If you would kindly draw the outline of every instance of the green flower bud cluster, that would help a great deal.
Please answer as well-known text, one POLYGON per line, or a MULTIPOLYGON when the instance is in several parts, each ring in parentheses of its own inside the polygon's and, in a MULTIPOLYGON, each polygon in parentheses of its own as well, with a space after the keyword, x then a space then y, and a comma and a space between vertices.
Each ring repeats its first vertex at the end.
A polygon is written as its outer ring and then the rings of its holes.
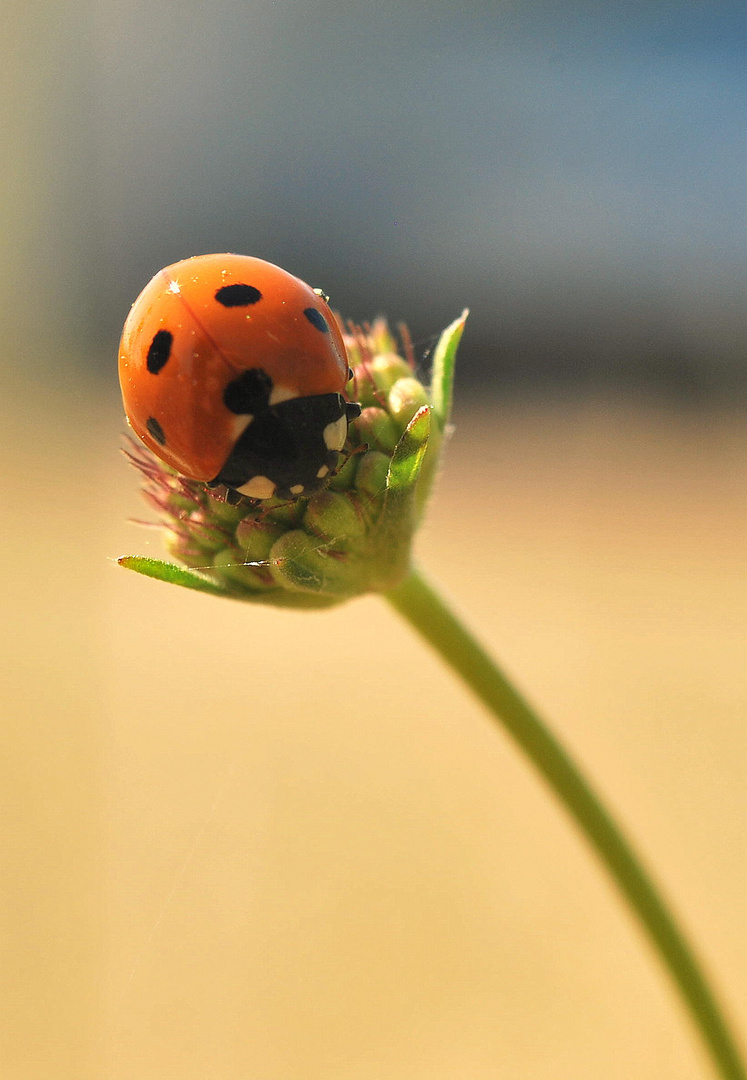
POLYGON ((443 334, 434 360, 434 381, 429 389, 416 378, 409 339, 403 331, 405 358, 397 350, 396 343, 384 319, 363 329, 352 326, 345 340, 354 377, 348 385, 349 397, 362 405, 361 417, 351 423, 341 465, 325 489, 290 502, 275 499, 233 504, 221 493, 178 475, 139 447, 127 454, 144 476, 144 497, 159 511, 168 551, 182 566, 128 556, 119 562, 148 575, 220 595, 293 607, 324 607, 369 591, 389 591, 404 578, 410 567, 411 543, 435 469, 435 462, 447 422, 454 360, 466 313, 443 334))

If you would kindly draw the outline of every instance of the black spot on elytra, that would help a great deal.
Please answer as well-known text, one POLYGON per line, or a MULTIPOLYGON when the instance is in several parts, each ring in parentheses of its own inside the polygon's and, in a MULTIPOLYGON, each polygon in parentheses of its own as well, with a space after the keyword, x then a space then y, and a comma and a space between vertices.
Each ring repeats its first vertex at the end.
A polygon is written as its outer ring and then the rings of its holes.
POLYGON ((240 307, 252 305, 258 302, 262 297, 261 292, 253 286, 245 284, 237 283, 224 286, 217 290, 215 294, 215 299, 221 304, 226 307, 240 307))
POLYGON ((169 359, 174 336, 167 330, 162 329, 155 334, 148 350, 146 363, 148 371, 153 374, 158 374, 165 365, 169 359))
POLYGON ((255 416, 269 407, 269 398, 273 387, 272 378, 263 370, 258 368, 244 371, 235 379, 226 386, 223 396, 224 403, 229 410, 237 415, 250 414, 255 416))
POLYGON ((305 309, 304 310, 304 315, 315 328, 324 333, 329 333, 329 327, 322 313, 315 308, 310 307, 305 309))
POLYGON ((165 435, 159 422, 153 417, 149 417, 146 423, 147 430, 156 442, 158 442, 161 446, 165 445, 166 441, 165 435))

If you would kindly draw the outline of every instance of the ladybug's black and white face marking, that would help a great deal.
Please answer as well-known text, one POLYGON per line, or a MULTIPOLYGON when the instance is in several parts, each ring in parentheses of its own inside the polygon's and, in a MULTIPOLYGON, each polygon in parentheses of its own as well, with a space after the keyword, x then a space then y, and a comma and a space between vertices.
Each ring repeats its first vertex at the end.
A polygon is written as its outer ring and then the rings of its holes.
POLYGON ((339 393, 292 398, 271 405, 271 382, 264 371, 245 372, 225 389, 224 400, 232 411, 249 414, 247 424, 213 483, 224 485, 253 499, 292 498, 311 493, 321 487, 335 468, 346 440, 349 421, 360 413, 360 407, 346 402, 339 393))
POLYGON ((158 272, 136 301, 125 324, 120 349, 120 378, 127 417, 134 431, 159 458, 187 478, 207 483, 221 483, 252 498, 291 497, 317 490, 334 469, 346 439, 348 423, 360 410, 343 399, 348 373, 344 339, 324 294, 272 264, 245 255, 215 254, 184 260, 158 272))

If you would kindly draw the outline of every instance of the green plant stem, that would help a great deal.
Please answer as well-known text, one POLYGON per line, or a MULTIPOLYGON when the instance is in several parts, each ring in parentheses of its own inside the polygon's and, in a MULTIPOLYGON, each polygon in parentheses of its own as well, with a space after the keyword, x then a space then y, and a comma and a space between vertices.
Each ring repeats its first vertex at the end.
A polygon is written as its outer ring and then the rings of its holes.
POLYGON ((557 739, 436 592, 418 572, 413 570, 404 582, 385 596, 392 605, 431 645, 449 665, 458 672, 475 694, 483 701, 532 762, 585 835, 643 925, 690 1012, 723 1080, 747 1080, 747 1074, 736 1043, 700 964, 659 891, 611 815, 557 739))

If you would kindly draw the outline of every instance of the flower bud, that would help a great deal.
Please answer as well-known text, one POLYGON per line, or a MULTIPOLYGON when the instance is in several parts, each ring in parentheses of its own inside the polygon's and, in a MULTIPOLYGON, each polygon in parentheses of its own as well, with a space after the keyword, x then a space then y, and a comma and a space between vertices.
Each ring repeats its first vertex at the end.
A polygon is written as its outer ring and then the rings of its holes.
POLYGON ((370 360, 364 362, 355 371, 356 378, 355 387, 355 392, 359 401, 364 407, 381 405, 384 401, 388 392, 397 380, 412 375, 410 367, 403 358, 394 353, 388 353, 375 356, 370 360))
MULTIPOLYGON (((198 482, 184 479, 138 446, 127 455, 144 476, 143 492, 165 527, 167 550, 190 571, 154 559, 124 558, 123 564, 146 574, 218 595, 294 607, 325 607, 368 591, 388 591, 402 581, 409 569, 411 544, 435 471, 449 412, 454 356, 464 322, 464 316, 445 331, 434 354, 433 384, 429 390, 414 377, 411 362, 396 353, 394 339, 383 319, 364 330, 354 327, 345 342, 354 374, 347 389, 364 406, 361 415, 349 423, 348 440, 337 470, 322 490, 290 500, 231 500, 198 482)), ((408 336, 404 338, 408 359, 413 358, 408 336)))
POLYGON ((365 534, 366 528, 364 520, 353 499, 340 493, 323 491, 314 495, 309 501, 303 522, 305 530, 309 533, 324 539, 344 538, 347 543, 357 540, 365 534))
POLYGON ((371 498, 383 495, 386 490, 386 484, 390 461, 390 457, 385 453, 371 450, 365 453, 359 463, 355 479, 355 489, 362 494, 371 498))
POLYGON ((320 544, 318 539, 301 530, 294 530, 284 534, 272 548, 270 556, 270 571, 277 584, 295 591, 342 596, 355 594, 356 590, 345 557, 327 547, 320 544))
POLYGON ((199 508, 191 512, 185 520, 185 524, 191 536, 199 543, 203 550, 213 552, 225 547, 230 535, 218 520, 213 519, 208 509, 199 508))
POLYGON ((235 535, 235 542, 245 563, 254 562, 258 563, 266 561, 269 557, 270 550, 275 542, 286 530, 284 523, 266 518, 248 518, 238 524, 235 535))
POLYGON ((228 529, 234 529, 244 516, 244 511, 240 506, 231 504, 223 499, 212 496, 207 504, 206 511, 215 523, 219 523, 224 527, 228 529))
POLYGON ((254 565, 245 558, 244 554, 232 548, 225 548, 215 554, 213 560, 213 566, 221 578, 226 578, 232 583, 247 589, 259 591, 271 585, 270 577, 264 565, 260 566, 254 565))
POLYGON ((341 466, 331 479, 328 485, 328 490, 339 491, 345 492, 350 490, 353 486, 356 473, 359 462, 359 456, 354 452, 350 452, 341 466))
POLYGON ((382 451, 391 455, 398 441, 401 434, 393 420, 384 409, 377 407, 365 407, 355 424, 356 434, 362 444, 366 444, 372 449, 382 451))
POLYGON ((190 567, 200 567, 211 563, 211 556, 188 536, 167 527, 164 531, 164 544, 169 554, 183 564, 190 567))
POLYGON ((419 381, 410 375, 397 380, 392 386, 388 396, 388 405, 389 413, 400 434, 404 431, 407 425, 421 407, 428 404, 428 395, 426 390, 419 381))

